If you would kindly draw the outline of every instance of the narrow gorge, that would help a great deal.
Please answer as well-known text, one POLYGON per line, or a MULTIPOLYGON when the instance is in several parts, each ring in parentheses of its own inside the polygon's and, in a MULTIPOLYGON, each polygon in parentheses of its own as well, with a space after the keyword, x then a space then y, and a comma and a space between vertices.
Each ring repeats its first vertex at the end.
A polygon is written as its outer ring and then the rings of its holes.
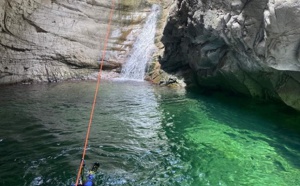
POLYGON ((300 0, 0 0, 0 178, 0 185, 13 186, 91 186, 201 186, 205 185, 234 186, 294 186, 300 183, 300 30, 300 0))
MULTIPOLYGON (((148 0, 118 0, 116 7, 116 12, 113 18, 112 32, 110 36, 104 67, 105 72, 102 78, 112 78, 119 77, 123 66, 130 55, 137 37, 141 34, 144 23, 151 12, 151 4, 157 3, 161 8, 161 12, 158 16, 157 30, 155 40, 157 47, 156 53, 151 57, 154 64, 147 63, 147 71, 151 73, 149 79, 158 84, 165 83, 160 76, 164 75, 164 71, 187 79, 187 85, 192 78, 202 89, 225 90, 236 93, 269 100, 280 101, 295 109, 300 111, 300 71, 300 29, 299 25, 300 3, 296 0, 227 0, 223 1, 213 0, 166 0, 162 1, 148 0)), ((109 2, 102 0, 87 0, 83 1, 73 0, 2 0, 0 4, 0 84, 47 82, 54 82, 71 79, 93 79, 98 68, 108 20, 109 8, 109 2)))

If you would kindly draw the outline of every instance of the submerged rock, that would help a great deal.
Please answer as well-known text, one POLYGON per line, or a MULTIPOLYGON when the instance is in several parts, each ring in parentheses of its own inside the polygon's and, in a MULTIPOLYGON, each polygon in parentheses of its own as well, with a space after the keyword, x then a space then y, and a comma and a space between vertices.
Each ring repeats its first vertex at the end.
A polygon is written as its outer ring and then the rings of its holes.
POLYGON ((177 0, 171 9, 167 23, 163 33, 162 41, 165 47, 164 53, 160 61, 163 69, 169 72, 175 72, 181 69, 190 68, 196 74, 198 85, 219 89, 219 88, 267 99, 281 100, 288 105, 300 111, 300 27, 300 2, 296 0, 285 1, 281 0, 247 0, 225 1, 213 0, 209 1, 201 0, 196 1, 192 0, 177 0))

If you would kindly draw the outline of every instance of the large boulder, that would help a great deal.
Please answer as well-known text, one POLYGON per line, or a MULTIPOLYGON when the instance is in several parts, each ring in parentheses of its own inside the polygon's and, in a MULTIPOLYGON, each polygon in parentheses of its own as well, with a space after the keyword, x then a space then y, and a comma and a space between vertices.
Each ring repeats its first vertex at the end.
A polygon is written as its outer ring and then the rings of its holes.
POLYGON ((197 78, 198 84, 206 87, 226 89, 261 98, 281 100, 288 105, 296 109, 300 110, 300 21, 300 1, 296 0, 227 0, 223 1, 215 0, 177 0, 171 9, 170 16, 165 28, 162 41, 165 46, 165 51, 160 61, 163 69, 170 72, 174 72, 187 67, 192 69, 197 78))

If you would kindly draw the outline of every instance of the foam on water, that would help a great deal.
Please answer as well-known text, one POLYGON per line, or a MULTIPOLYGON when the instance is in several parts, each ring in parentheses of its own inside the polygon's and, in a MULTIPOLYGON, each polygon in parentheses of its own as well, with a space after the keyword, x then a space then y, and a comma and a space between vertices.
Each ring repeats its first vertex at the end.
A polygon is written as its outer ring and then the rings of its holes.
POLYGON ((155 51, 154 39, 156 30, 156 25, 157 19, 159 12, 159 6, 157 5, 153 5, 152 8, 151 13, 148 17, 143 28, 134 45, 132 51, 122 69, 121 74, 121 79, 139 80, 143 80, 144 79, 147 63, 151 60, 153 52, 155 51))

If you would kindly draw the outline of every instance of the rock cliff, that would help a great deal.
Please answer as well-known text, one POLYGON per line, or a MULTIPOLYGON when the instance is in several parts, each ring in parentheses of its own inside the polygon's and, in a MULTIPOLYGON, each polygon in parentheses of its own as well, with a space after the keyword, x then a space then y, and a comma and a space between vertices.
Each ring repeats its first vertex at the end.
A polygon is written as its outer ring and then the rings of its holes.
POLYGON ((164 31, 162 41, 165 47, 165 51, 160 61, 163 69, 170 72, 175 72, 181 69, 186 68, 192 69, 196 77, 198 84, 205 87, 225 89, 261 98, 270 99, 281 100, 288 105, 300 111, 300 13, 300 0, 226 0, 222 1, 218 0, 177 0, 171 9, 168 21, 164 31))
MULTIPOLYGON (((173 0, 118 0, 116 5, 111 34, 108 44, 108 49, 105 61, 104 68, 112 72, 119 71, 131 48, 149 12, 150 3, 161 3, 163 8, 160 26, 165 26, 162 41, 163 45, 159 43, 161 33, 159 29, 156 37, 158 48, 165 51, 159 59, 163 70, 174 72, 184 69, 189 69, 193 71, 199 85, 207 87, 225 89, 261 98, 280 100, 292 107, 300 110, 300 25, 300 2, 294 0, 174 0, 168 19, 165 24, 165 14, 173 0)), ((0 0, 0 84, 6 84, 22 82, 29 83, 37 81, 50 82, 74 78, 85 79, 98 69, 106 31, 111 1, 101 0, 0 0)), ((155 70, 150 76, 158 83, 162 82, 160 70, 155 70)), ((159 64, 154 64, 155 68, 159 69, 159 64)))
MULTIPOLYGON (((103 47, 111 5, 111 1, 103 0, 0 0, 0 84, 19 83, 17 82, 29 83, 37 81, 48 82, 58 81, 73 78, 85 78, 90 74, 97 71, 103 47)), ((141 27, 144 20, 149 12, 149 2, 146 0, 118 0, 116 4, 115 12, 113 18, 112 32, 108 44, 108 49, 105 60, 104 69, 108 69, 114 71, 118 70, 126 57, 141 27)))

